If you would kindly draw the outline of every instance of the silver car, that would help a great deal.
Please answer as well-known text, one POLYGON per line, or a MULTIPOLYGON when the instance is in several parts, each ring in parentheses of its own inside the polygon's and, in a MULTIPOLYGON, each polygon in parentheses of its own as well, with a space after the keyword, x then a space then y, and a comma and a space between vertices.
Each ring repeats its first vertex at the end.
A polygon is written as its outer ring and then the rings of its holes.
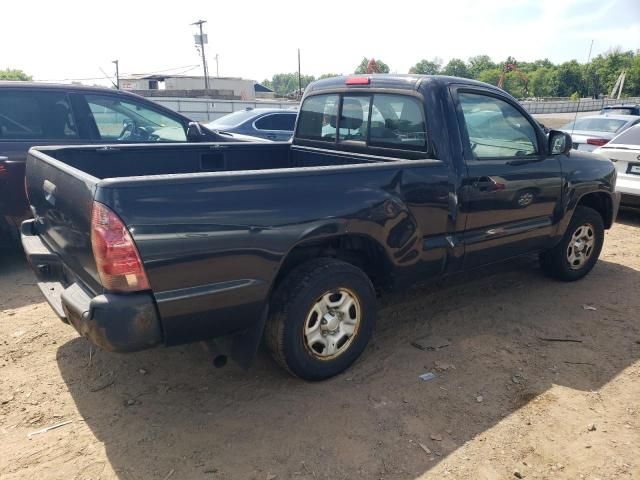
POLYGON ((559 129, 571 135, 574 149, 582 150, 591 152, 597 148, 606 144, 617 135, 634 125, 640 123, 640 117, 632 115, 613 115, 606 114, 602 115, 591 115, 578 118, 575 122, 570 122, 559 129))

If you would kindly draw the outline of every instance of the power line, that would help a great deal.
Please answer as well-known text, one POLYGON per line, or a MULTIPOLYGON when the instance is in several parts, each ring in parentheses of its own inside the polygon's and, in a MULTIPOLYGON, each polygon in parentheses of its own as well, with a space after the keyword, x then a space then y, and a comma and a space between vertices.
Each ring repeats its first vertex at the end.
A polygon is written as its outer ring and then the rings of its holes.
MULTIPOLYGON (((157 73, 162 73, 171 71, 175 70, 188 69, 186 70, 175 74, 184 73, 199 67, 201 65, 188 65, 186 66, 176 67, 159 70, 152 71, 144 73, 130 74, 124 74, 120 76, 140 75, 141 76, 149 75, 157 73)), ((53 82, 76 81, 103 80, 106 77, 100 76, 102 77, 94 77, 74 78, 52 79, 37 79, 37 81, 44 82, 53 82)))

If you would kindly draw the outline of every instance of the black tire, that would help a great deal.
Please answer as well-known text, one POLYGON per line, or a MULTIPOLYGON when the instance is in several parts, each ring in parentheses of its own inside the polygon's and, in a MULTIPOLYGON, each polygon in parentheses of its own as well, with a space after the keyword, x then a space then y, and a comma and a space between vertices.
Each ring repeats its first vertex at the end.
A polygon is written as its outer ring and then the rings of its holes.
POLYGON ((591 208, 583 206, 577 206, 571 220, 561 241, 553 248, 540 254, 540 264, 545 274, 553 278, 563 281, 574 281, 582 278, 591 271, 598 259, 603 245, 604 237, 604 226, 602 218, 598 212, 591 208), (590 225, 593 229, 594 243, 591 253, 586 262, 579 266, 572 265, 568 258, 568 250, 574 234, 582 225, 590 225))
POLYGON ((321 258, 308 261, 292 270, 277 288, 272 297, 270 315, 265 328, 265 342, 277 362, 294 376, 313 381, 325 379, 340 373, 349 367, 360 355, 368 343, 373 332, 377 311, 376 297, 373 285, 365 273, 360 269, 348 263, 330 258, 321 258), (333 358, 319 359, 317 351, 314 355, 308 345, 304 331, 309 316, 312 308, 326 293, 344 289, 356 298, 360 313, 358 325, 351 337, 339 349, 345 348, 333 358))

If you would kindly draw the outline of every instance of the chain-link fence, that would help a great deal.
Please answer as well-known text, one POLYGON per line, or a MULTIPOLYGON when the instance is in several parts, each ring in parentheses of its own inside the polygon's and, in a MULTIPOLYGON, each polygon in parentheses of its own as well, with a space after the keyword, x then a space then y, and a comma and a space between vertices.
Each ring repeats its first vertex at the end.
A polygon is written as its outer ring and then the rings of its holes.
POLYGON ((604 106, 620 104, 635 104, 640 103, 640 97, 631 97, 633 98, 615 99, 595 99, 587 98, 579 100, 552 100, 522 101, 520 102, 529 113, 534 114, 569 113, 577 112, 593 112, 601 110, 604 106))

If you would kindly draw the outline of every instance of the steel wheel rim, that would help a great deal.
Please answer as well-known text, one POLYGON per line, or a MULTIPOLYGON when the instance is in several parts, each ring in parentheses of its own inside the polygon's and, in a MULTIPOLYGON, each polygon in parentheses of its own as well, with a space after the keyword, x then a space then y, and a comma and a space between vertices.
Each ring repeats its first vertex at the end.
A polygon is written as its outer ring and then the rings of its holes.
POLYGON ((313 357, 324 361, 334 359, 347 351, 357 335, 361 321, 362 311, 358 298, 350 289, 340 288, 326 292, 316 299, 309 311, 303 327, 303 339, 306 349, 313 357))
POLYGON ((570 267, 573 270, 577 270, 583 267, 589 260, 593 253, 595 245, 595 232, 593 227, 590 223, 585 223, 577 228, 572 235, 567 248, 566 257, 570 267))

